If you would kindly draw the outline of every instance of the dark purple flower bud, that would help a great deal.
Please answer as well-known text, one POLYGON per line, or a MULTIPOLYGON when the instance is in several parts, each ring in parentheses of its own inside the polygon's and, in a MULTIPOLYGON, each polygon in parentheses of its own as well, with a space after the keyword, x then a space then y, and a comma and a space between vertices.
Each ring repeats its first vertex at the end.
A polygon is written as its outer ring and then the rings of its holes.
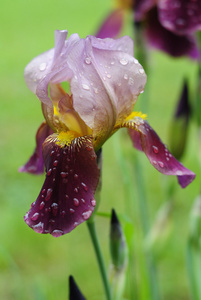
POLYGON ((185 81, 183 85, 182 93, 181 94, 173 120, 171 121, 170 134, 170 146, 171 152, 177 159, 181 158, 181 157, 184 152, 187 139, 187 134, 189 122, 190 112, 191 112, 189 103, 189 99, 187 82, 185 81))
POLYGON ((75 280, 74 280, 73 276, 70 276, 69 279, 69 300, 85 300, 87 299, 83 296, 78 287, 76 284, 75 280))

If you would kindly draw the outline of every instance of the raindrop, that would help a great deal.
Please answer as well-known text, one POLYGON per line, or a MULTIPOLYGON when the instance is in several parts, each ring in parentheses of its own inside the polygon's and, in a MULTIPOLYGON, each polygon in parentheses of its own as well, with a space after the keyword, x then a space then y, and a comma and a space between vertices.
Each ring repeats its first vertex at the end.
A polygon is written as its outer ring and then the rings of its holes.
POLYGON ((58 164, 58 160, 55 160, 53 163, 54 166, 56 167, 58 164))
POLYGON ((40 204, 39 209, 42 210, 45 205, 45 202, 43 200, 40 204))
POLYGON ((139 63, 137 59, 134 58, 134 63, 137 64, 139 63))
POLYGON ((127 80, 128 78, 128 74, 124 74, 124 79, 127 80))
POLYGON ((32 215, 31 219, 32 221, 36 221, 39 217, 39 213, 36 212, 36 213, 32 215))
POLYGON ((61 172, 60 174, 62 178, 66 178, 68 176, 68 172, 61 172))
POLYGON ((110 76, 112 75, 108 74, 105 76, 110 79, 112 77, 110 76))
POLYGON ((63 218, 66 214, 67 213, 63 210, 64 211, 60 211, 62 212, 60 213, 63 218))
POLYGON ((80 192, 79 191, 79 188, 75 188, 74 191, 76 193, 80 192))
POLYGON ((51 232, 51 235, 55 237, 59 237, 65 233, 61 230, 55 230, 51 232))
POLYGON ((58 212, 58 204, 57 203, 53 203, 51 206, 52 208, 52 212, 54 216, 56 216, 58 212))
POLYGON ((46 189, 43 189, 42 192, 43 195, 46 191, 46 189))
POLYGON ((71 214, 75 213, 75 210, 71 208, 69 210, 71 214))
POLYGON ((120 62, 122 65, 127 65, 128 64, 128 60, 126 59, 121 59, 120 62))
POLYGON ((52 153, 50 155, 52 156, 53 155, 55 151, 54 150, 50 152, 52 153))
POLYGON ((73 202, 76 207, 79 206, 79 200, 77 198, 73 198, 73 202))
POLYGON ((45 196, 45 201, 51 200, 50 199, 52 195, 53 190, 50 188, 47 190, 46 198, 45 196))
POLYGON ((78 179, 79 176, 77 175, 79 174, 75 174, 74 177, 76 179, 78 179))
POLYGON ((129 85, 133 85, 134 83, 134 79, 131 77, 130 76, 128 83, 129 85))
POLYGON ((86 192, 87 192, 88 188, 86 184, 82 182, 81 184, 86 192))
POLYGON ((32 227, 33 230, 38 233, 42 233, 43 232, 44 224, 45 223, 40 222, 39 223, 33 226, 32 227))
POLYGON ((96 88, 94 88, 94 91, 97 95, 98 93, 98 89, 96 88))
POLYGON ((178 176, 182 176, 183 174, 183 172, 179 170, 176 172, 177 177, 178 176))
POLYGON ((81 200, 84 204, 86 202, 85 199, 81 198, 81 200))
POLYGON ((113 62, 112 60, 111 65, 114 65, 114 61, 113 62))
POLYGON ((152 146, 154 153, 156 153, 156 155, 159 151, 158 147, 154 146, 152 146))
POLYGON ((91 64, 91 58, 90 57, 86 57, 85 60, 85 62, 87 65, 91 64))
POLYGON ((156 165, 158 163, 154 160, 153 159, 153 164, 156 165))
POLYGON ((44 71, 46 69, 47 65, 46 63, 41 63, 39 67, 40 72, 41 71, 44 71))
POLYGON ((85 90, 90 90, 90 87, 88 85, 84 84, 82 84, 82 88, 85 90))
POLYGON ((170 160, 169 157, 166 157, 166 160, 169 161, 170 160))
POLYGON ((97 200, 93 199, 91 201, 92 206, 96 207, 94 206, 96 206, 96 201, 97 200))
POLYGON ((160 161, 158 161, 158 165, 162 168, 164 167, 164 163, 160 161))
POLYGON ((52 169, 49 169, 47 173, 47 176, 50 176, 52 172, 52 169))
POLYGON ((144 69, 142 68, 140 68, 139 71, 139 73, 143 74, 144 73, 144 69))
POLYGON ((92 212, 90 209, 89 211, 83 212, 82 215, 83 219, 85 220, 89 219, 92 213, 92 212))

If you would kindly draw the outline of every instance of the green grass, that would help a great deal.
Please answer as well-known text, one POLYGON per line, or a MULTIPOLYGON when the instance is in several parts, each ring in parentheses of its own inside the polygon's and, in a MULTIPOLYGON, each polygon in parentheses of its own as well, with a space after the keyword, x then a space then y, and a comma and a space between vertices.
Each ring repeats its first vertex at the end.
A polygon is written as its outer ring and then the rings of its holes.
MULTIPOLYGON (((1 40, 1 65, 0 69, 1 89, 1 99, 0 122, 1 128, 0 151, 0 181, 1 185, 0 196, 0 298, 6 300, 40 300, 67 299, 68 287, 68 276, 72 274, 88 299, 93 300, 104 299, 102 284, 86 224, 81 225, 69 234, 57 239, 50 236, 37 234, 24 223, 23 217, 26 212, 39 193, 44 177, 18 173, 18 169, 28 158, 34 147, 36 129, 43 119, 39 102, 33 94, 27 89, 23 77, 24 68, 31 59, 42 52, 54 46, 54 29, 68 29, 70 34, 77 32, 82 37, 95 33, 104 16, 108 13, 110 6, 109 1, 60 1, 27 1, 19 0, 15 2, 4 1, 1 5, 2 16, 0 20, 1 40)), ((161 175, 151 166, 145 156, 141 155, 142 169, 145 181, 149 215, 152 223, 161 204, 166 200, 168 185, 174 182, 176 189, 174 197, 176 203, 173 214, 173 228, 171 237, 158 262, 160 288, 165 299, 185 300, 189 299, 185 262, 185 250, 188 233, 189 212, 194 199, 199 192, 200 172, 197 160, 198 145, 195 124, 190 125, 188 145, 183 162, 188 167, 198 174, 196 180, 183 191, 176 183, 176 179, 161 175)), ((163 54, 151 52, 149 57, 151 68, 148 80, 149 104, 148 119, 150 123, 160 135, 164 142, 168 144, 168 129, 184 76, 190 78, 192 93, 196 72, 196 64, 186 59, 175 60, 163 54)), ((116 154, 116 137, 124 145, 123 150, 133 193, 133 217, 135 225, 134 231, 136 243, 136 268, 140 287, 140 256, 143 251, 142 244, 136 242, 142 240, 141 227, 137 202, 136 181, 130 159, 137 153, 123 130, 109 140, 104 146, 103 182, 102 199, 99 209, 102 212, 110 212, 113 207, 118 213, 123 214, 126 210, 126 203, 122 172, 116 154)), ((109 262, 109 219, 97 216, 97 228, 107 266, 109 262)), ((138 100, 137 108, 140 109, 143 95, 138 100)))

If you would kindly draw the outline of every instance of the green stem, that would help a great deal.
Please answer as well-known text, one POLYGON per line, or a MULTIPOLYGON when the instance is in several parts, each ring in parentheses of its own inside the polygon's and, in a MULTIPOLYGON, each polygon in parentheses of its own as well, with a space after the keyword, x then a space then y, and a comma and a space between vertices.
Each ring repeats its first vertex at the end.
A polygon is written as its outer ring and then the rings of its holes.
POLYGON ((109 284, 107 275, 103 258, 99 242, 97 236, 95 225, 94 217, 92 216, 87 222, 87 224, 92 242, 93 244, 97 259, 104 287, 107 300, 111 300, 111 292, 109 284))
MULTIPOLYGON (((138 195, 140 214, 142 225, 143 232, 144 236, 149 232, 149 221, 147 209, 146 196, 144 183, 144 179, 142 173, 139 158, 139 154, 135 162, 136 180, 136 184, 138 192, 138 195)), ((160 299, 159 295, 159 291, 157 281, 156 267, 154 261, 153 257, 151 253, 147 253, 146 256, 146 261, 148 270, 148 274, 150 289, 152 297, 153 300, 158 300, 160 299)))

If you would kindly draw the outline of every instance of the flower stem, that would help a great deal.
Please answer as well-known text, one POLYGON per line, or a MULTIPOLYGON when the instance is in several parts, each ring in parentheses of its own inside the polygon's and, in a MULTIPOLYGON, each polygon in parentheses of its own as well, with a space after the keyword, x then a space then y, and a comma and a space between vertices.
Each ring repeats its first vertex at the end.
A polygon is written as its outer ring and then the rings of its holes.
POLYGON ((97 236, 95 225, 94 217, 93 216, 87 221, 87 225, 89 230, 90 235, 93 245, 96 255, 103 283, 107 300, 111 300, 111 292, 109 284, 107 275, 103 258, 99 242, 97 236))

